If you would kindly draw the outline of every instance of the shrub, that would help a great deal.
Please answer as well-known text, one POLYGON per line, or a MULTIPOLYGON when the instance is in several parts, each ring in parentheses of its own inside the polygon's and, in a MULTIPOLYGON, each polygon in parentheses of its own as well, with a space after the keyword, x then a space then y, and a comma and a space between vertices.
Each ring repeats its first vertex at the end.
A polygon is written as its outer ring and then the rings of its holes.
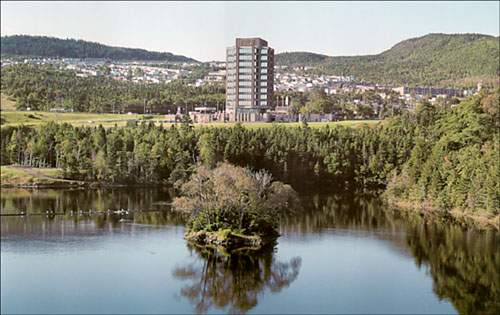
POLYGON ((277 181, 273 182, 270 174, 265 171, 253 172, 247 169, 226 163, 222 163, 212 170, 202 165, 198 166, 188 182, 181 186, 182 196, 175 199, 173 205, 174 209, 190 214, 187 228, 191 231, 205 231, 209 232, 227 229, 244 235, 266 235, 274 232, 277 227, 280 210, 288 209, 297 204, 297 197, 294 190, 290 186, 277 181))

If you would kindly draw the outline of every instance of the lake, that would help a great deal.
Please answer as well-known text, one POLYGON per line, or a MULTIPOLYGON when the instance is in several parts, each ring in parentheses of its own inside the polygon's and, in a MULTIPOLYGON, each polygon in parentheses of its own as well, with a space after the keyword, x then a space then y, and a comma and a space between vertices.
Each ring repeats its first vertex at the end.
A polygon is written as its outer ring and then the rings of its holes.
POLYGON ((500 314, 500 235, 494 231, 480 232, 434 222, 426 222, 418 216, 407 216, 387 210, 377 198, 342 194, 325 194, 301 193, 302 210, 282 215, 278 243, 253 253, 245 252, 228 256, 209 250, 190 247, 183 238, 183 218, 170 210, 172 191, 166 188, 115 188, 111 189, 67 189, 51 190, 1 189, 1 211, 4 215, 25 212, 25 216, 1 216, 1 313, 257 313, 423 313, 500 314), (126 208, 130 213, 113 213, 126 208))

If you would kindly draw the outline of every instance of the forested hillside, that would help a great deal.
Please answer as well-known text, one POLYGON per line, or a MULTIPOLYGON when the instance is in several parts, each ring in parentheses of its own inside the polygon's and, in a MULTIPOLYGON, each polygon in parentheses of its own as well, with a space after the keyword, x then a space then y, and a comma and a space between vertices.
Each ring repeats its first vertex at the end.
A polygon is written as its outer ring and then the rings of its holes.
POLYGON ((498 84, 498 76, 500 72, 500 43, 498 37, 478 34, 430 34, 422 37, 409 39, 397 44, 388 50, 376 55, 335 57, 329 57, 318 63, 318 58, 304 53, 289 53, 285 55, 278 54, 276 58, 278 66, 282 64, 294 65, 301 64, 315 66, 317 73, 324 73, 338 75, 352 75, 361 80, 387 84, 401 85, 472 86, 481 81, 488 84, 498 84))
POLYGON ((27 56, 53 57, 74 58, 103 58, 115 60, 145 60, 176 62, 197 62, 194 59, 187 57, 166 52, 153 52, 142 49, 118 47, 109 46, 98 43, 81 40, 69 39, 61 39, 52 37, 20 35, 15 35, 11 36, 1 36, 1 52, 2 56, 6 55, 27 56))

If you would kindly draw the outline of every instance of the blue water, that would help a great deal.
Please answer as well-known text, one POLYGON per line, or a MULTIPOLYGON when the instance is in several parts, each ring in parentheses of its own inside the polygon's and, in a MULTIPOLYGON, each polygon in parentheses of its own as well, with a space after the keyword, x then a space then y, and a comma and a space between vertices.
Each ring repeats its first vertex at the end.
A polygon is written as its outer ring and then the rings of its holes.
MULTIPOLYGON (((413 243, 419 243, 414 229, 397 225, 380 217, 373 216, 368 220, 341 221, 325 223, 323 227, 304 218, 301 223, 283 222, 277 246, 257 258, 250 256, 229 259, 213 253, 203 254, 187 245, 183 237, 183 226, 176 224, 144 224, 133 218, 128 221, 104 220, 97 224, 95 218, 73 219, 61 216, 50 219, 41 216, 1 217, 1 313, 193 313, 197 311, 197 303, 202 299, 204 307, 198 306, 205 313, 235 312, 288 314, 319 313, 437 313, 442 314, 457 313, 454 289, 437 294, 435 280, 440 274, 431 273, 433 258, 416 257, 413 243), (214 292, 186 291, 189 285, 212 283, 214 292), (182 278, 176 270, 192 270, 182 278)), ((484 304, 487 312, 496 310, 498 306, 498 291, 492 291, 489 296, 477 296, 478 300, 484 304)), ((480 253, 486 256, 496 254, 487 251, 480 253)), ((491 280, 494 288, 498 280, 491 280)), ((488 263, 498 264, 494 259, 488 263)))

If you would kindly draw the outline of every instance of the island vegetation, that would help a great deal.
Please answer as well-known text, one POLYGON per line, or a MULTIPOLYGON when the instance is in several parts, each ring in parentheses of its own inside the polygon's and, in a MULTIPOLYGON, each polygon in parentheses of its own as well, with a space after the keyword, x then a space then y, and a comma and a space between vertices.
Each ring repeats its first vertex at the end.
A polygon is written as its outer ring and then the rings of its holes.
POLYGON ((173 203, 173 209, 189 214, 185 238, 201 246, 213 246, 220 247, 226 250, 239 249, 246 247, 258 249, 276 238, 280 212, 284 210, 291 211, 298 202, 295 192, 290 186, 277 181, 273 181, 271 174, 263 170, 252 172, 251 170, 225 163, 223 163, 212 169, 209 168, 214 159, 206 158, 203 165, 199 165, 188 181, 180 187, 181 196, 176 198, 173 203))

